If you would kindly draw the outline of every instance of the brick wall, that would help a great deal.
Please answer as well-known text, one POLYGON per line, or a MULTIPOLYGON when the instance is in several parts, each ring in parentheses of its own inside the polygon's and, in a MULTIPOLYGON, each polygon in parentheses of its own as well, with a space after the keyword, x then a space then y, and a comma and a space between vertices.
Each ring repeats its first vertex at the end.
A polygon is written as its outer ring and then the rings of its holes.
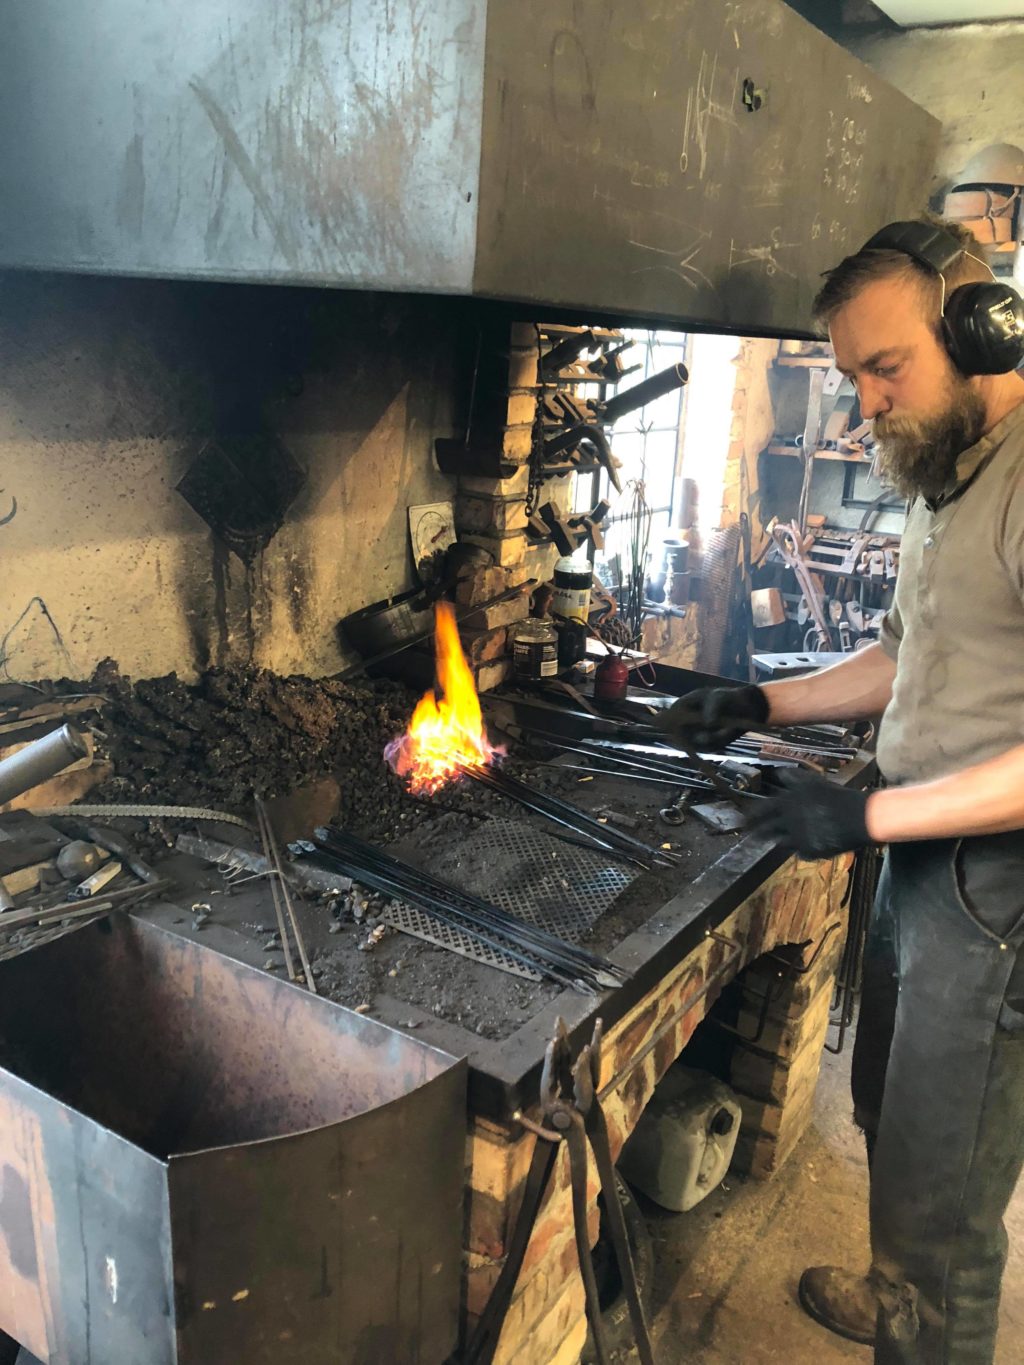
MULTIPOLYGON (((493 558, 493 567, 469 574, 457 590, 457 601, 465 606, 482 603, 530 577, 543 582, 551 577, 557 552, 549 545, 532 544, 527 536, 528 466, 539 397, 537 332, 532 323, 513 323, 507 337, 485 337, 482 343, 502 357, 491 354, 484 368, 484 390, 479 396, 474 418, 473 446, 478 462, 477 470, 459 475, 454 518, 460 540, 485 548, 493 558), (499 465, 505 477, 493 473, 499 465)), ((529 594, 524 594, 512 601, 484 610, 459 628, 480 691, 486 691, 506 681, 511 673, 509 628, 529 614, 529 594)))

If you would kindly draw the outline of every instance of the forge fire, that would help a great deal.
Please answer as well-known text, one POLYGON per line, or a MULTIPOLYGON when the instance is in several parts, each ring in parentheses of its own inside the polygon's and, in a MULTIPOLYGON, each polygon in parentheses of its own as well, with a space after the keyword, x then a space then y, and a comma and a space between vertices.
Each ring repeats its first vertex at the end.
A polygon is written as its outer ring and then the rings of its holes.
POLYGON ((414 794, 433 794, 457 777, 465 768, 488 764, 504 753, 503 749, 491 745, 485 732, 480 702, 471 671, 462 648, 452 606, 442 600, 435 607, 435 655, 440 697, 431 688, 421 699, 414 711, 407 731, 389 744, 384 756, 394 772, 408 781, 409 790, 414 794))

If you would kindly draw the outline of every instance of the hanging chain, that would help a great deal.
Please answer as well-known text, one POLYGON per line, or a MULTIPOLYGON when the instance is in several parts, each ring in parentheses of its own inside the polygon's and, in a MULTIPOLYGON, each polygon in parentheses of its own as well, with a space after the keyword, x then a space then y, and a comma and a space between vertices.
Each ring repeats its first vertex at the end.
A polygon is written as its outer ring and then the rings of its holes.
POLYGON ((531 438, 531 448, 529 458, 529 468, 525 510, 527 517, 531 517, 537 509, 537 504, 543 479, 544 459, 543 414, 544 392, 542 377, 542 351, 541 330, 538 325, 534 324, 537 348, 538 380, 538 395, 531 438))

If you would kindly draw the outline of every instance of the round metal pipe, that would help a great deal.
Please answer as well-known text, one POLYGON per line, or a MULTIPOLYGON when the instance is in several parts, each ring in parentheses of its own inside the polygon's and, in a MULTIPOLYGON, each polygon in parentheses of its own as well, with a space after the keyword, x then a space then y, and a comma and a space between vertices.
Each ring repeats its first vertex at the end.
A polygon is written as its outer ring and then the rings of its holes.
POLYGON ((67 724, 24 747, 0 762, 0 806, 53 777, 75 762, 90 755, 84 735, 67 724))

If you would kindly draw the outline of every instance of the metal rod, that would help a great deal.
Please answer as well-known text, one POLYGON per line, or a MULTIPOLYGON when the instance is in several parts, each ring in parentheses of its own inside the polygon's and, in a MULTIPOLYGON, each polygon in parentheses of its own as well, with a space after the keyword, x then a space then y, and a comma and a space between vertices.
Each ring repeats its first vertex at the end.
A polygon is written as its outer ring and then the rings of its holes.
MULTIPOLYGON (((591 758, 598 758, 602 761, 624 769, 636 770, 646 775, 664 775, 666 781, 677 782, 680 775, 687 776, 690 770, 681 767, 671 767, 668 754, 664 762, 644 761, 627 758, 612 750, 594 746, 586 747, 569 744, 555 738, 544 741, 565 752, 577 754, 591 758)), ((709 785, 701 781, 702 786, 709 785)))
POLYGON ((674 866, 677 860, 631 836, 620 830, 603 825, 593 816, 573 805, 549 794, 538 792, 507 773, 477 766, 468 766, 463 770, 474 779, 550 818, 569 823, 570 827, 591 836, 598 842, 634 858, 674 866))
POLYGON ((362 866, 358 861, 337 854, 313 851, 309 856, 321 856, 351 870, 356 879, 386 895, 405 900, 417 905, 427 917, 456 929, 502 953, 541 976, 546 976, 563 984, 594 992, 594 986, 577 976, 573 976, 549 959, 544 959, 534 953, 528 954, 519 950, 512 940, 507 941, 497 932, 489 933, 452 907, 444 904, 425 890, 402 885, 394 881, 381 871, 362 866))
POLYGON ((0 932, 6 932, 23 927, 75 916, 86 911, 102 913, 121 907, 125 902, 132 903, 134 899, 140 900, 171 885, 170 881, 165 879, 159 882, 125 888, 105 894, 101 899, 92 904, 82 899, 64 902, 47 908, 5 912, 0 918, 0 932))
POLYGON ((675 746, 684 754, 691 767, 708 781, 711 787, 722 797, 743 812, 742 794, 732 787, 721 775, 719 771, 712 763, 705 759, 681 736, 673 736, 675 746))
POLYGON ((366 844, 345 832, 328 827, 316 830, 317 842, 357 860, 363 868, 375 868, 401 889, 426 890, 448 907, 478 918, 504 933, 511 933, 524 942, 531 943, 543 950, 563 953, 573 960, 603 970, 611 970, 624 980, 624 974, 600 957, 574 945, 570 945, 546 931, 510 915, 505 911, 433 877, 428 873, 403 863, 371 845, 366 844))
MULTIPOLYGON (((558 826, 563 830, 573 831, 570 842, 596 852, 628 862, 644 871, 651 871, 653 862, 630 851, 617 847, 608 840, 603 839, 589 832, 582 832, 576 823, 533 802, 520 796, 515 796, 509 792, 501 792, 509 799, 515 800, 525 808, 558 826)), ((560 834, 557 837, 567 837, 560 834)))
MULTIPOLYGON (((276 877, 269 878, 273 902, 287 973, 290 980, 294 980, 296 976, 294 961, 292 957, 284 912, 276 877)), ((273 867, 270 850, 269 833, 265 808, 262 801, 257 798, 256 803, 257 823, 260 840, 263 846, 265 859, 269 868, 273 867)))
POLYGON ((266 829, 274 874, 271 880, 279 883, 301 963, 307 987, 313 994, 318 994, 304 940, 286 879, 283 874, 282 860, 272 826, 263 803, 259 800, 258 805, 266 829))
POLYGON ((637 761, 626 759, 620 759, 603 751, 588 749, 580 749, 581 754, 610 762, 615 765, 659 777, 668 782, 674 782, 682 779, 710 790, 711 784, 688 767, 681 765, 676 766, 668 762, 637 761))
POLYGON ((619 781, 635 781, 663 787, 672 786, 680 787, 690 790, 705 791, 710 790, 709 785, 698 780, 687 780, 676 778, 670 778, 629 771, 617 771, 613 768, 597 768, 580 765, 566 764, 556 761, 533 760, 536 766, 548 766, 558 771, 586 774, 592 777, 604 777, 619 781))
POLYGON ((468 775, 494 788, 499 794, 516 801, 527 809, 576 834, 592 849, 632 863, 645 871, 650 871, 653 864, 651 857, 642 857, 632 850, 624 848, 613 842, 613 831, 595 821, 598 826, 598 831, 588 828, 565 812, 560 812, 544 802, 540 794, 523 784, 523 792, 515 792, 496 783, 489 783, 486 777, 480 775, 488 770, 466 770, 468 775))

